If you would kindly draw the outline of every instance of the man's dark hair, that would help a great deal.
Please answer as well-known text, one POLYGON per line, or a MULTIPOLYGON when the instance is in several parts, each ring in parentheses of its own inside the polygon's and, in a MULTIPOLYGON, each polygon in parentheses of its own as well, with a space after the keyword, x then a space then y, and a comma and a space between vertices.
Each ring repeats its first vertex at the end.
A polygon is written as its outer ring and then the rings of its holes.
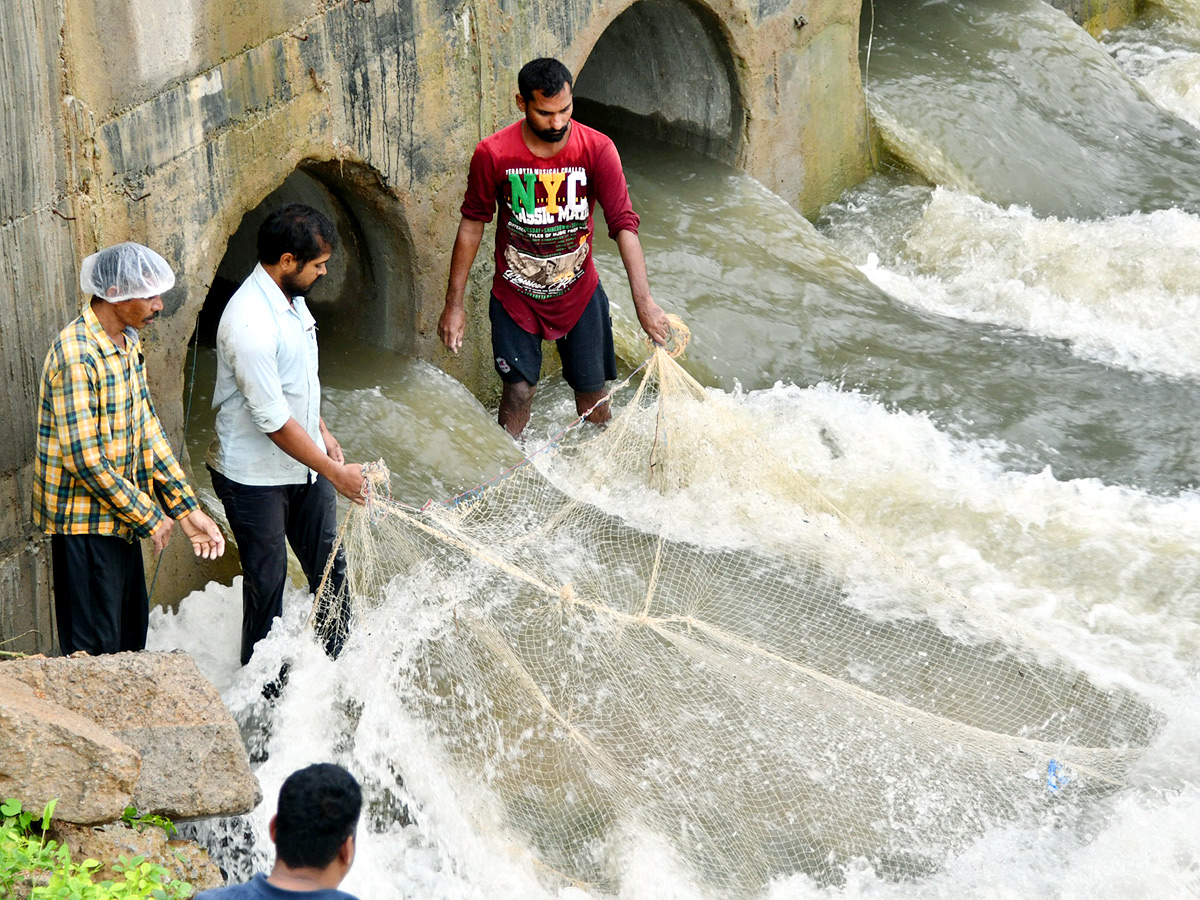
POLYGON ((353 776, 339 765, 321 762, 299 770, 287 777, 280 790, 275 825, 276 855, 290 868, 325 868, 333 861, 345 840, 355 832, 362 804, 361 788, 353 776))
POLYGON ((546 97, 557 95, 564 85, 573 86, 573 79, 569 70, 559 60, 552 58, 539 58, 526 63, 518 73, 518 86, 521 96, 527 101, 533 100, 533 91, 539 91, 546 97))
POLYGON ((284 253, 291 253, 299 263, 304 264, 333 249, 336 244, 336 233, 332 224, 326 216, 312 207, 294 202, 270 214, 260 226, 257 237, 258 262, 269 264, 277 263, 284 253))

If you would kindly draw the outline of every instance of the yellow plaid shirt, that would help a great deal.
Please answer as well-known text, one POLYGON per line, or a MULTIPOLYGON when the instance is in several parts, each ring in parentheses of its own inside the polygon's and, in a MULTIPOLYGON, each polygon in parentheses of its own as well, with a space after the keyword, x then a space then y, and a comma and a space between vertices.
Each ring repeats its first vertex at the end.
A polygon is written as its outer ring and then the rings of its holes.
POLYGON ((134 329, 125 329, 126 348, 119 348, 104 330, 90 306, 61 332, 45 359, 41 383, 33 496, 33 523, 47 533, 114 535, 130 538, 150 536, 165 515, 155 500, 155 494, 172 518, 179 518, 200 507, 164 435, 150 398, 138 336, 134 329))

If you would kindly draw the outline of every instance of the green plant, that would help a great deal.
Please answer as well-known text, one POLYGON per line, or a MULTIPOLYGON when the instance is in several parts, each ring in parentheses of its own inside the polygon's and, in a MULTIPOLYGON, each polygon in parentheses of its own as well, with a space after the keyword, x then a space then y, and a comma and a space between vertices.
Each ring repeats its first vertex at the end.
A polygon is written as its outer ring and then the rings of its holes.
POLYGON ((0 897, 26 896, 34 882, 45 877, 59 864, 60 852, 54 841, 46 841, 43 835, 54 809, 55 802, 49 803, 41 815, 39 833, 35 834, 33 812, 23 809, 20 801, 9 798, 0 805, 0 897))
MULTIPOLYGON (((165 867, 151 863, 141 856, 129 858, 121 856, 113 868, 121 878, 95 881, 93 876, 103 866, 99 860, 87 859, 79 863, 71 860, 69 848, 45 837, 56 802, 52 800, 38 816, 24 809, 19 801, 10 798, 0 805, 0 897, 38 900, 180 900, 191 897, 194 890, 189 883, 173 878, 165 867)), ((141 826, 161 824, 150 820, 163 817, 147 817, 141 826)))
POLYGON ((122 815, 122 821, 128 825, 140 831, 147 827, 154 826, 162 828, 168 836, 176 834, 176 828, 169 818, 154 814, 140 814, 135 806, 127 806, 122 815))
MULTIPOLYGON (((9 798, 0 805, 0 815, 4 816, 3 827, 14 827, 24 834, 32 834, 32 824, 34 820, 33 812, 23 810, 21 802, 14 798, 9 798)), ((40 829, 43 833, 47 829, 58 800, 51 800, 46 806, 40 816, 40 829)))

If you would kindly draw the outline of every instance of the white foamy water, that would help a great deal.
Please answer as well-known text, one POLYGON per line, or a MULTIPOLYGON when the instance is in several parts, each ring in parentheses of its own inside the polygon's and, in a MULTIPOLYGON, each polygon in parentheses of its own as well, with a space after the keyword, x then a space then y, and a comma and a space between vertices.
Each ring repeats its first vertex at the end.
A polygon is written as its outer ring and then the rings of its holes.
MULTIPOLYGON (((872 398, 823 386, 805 389, 781 385, 762 391, 716 397, 747 412, 773 451, 790 462, 856 522, 908 559, 978 603, 1043 636, 1098 683, 1129 687, 1171 716, 1165 729, 1136 767, 1129 786, 1095 805, 1082 820, 993 830, 940 871, 910 884, 881 880, 864 861, 841 887, 821 887, 802 875, 779 881, 768 891, 771 898, 897 897, 1184 896, 1200 870, 1200 831, 1193 826, 1200 803, 1200 689, 1195 664, 1200 638, 1200 496, 1164 498, 1088 481, 1060 482, 1050 473, 1009 473, 997 460, 1001 448, 948 437, 922 416, 888 410, 872 398)), ((313 761, 338 760, 362 779, 368 798, 356 865, 344 887, 362 897, 492 898, 543 897, 582 900, 583 890, 549 886, 522 837, 504 831, 497 799, 441 749, 418 714, 410 675, 422 641, 436 639, 451 612, 427 604, 416 584, 401 589, 356 631, 338 662, 327 660, 305 631, 309 600, 299 589, 288 598, 285 615, 245 669, 237 668, 240 590, 215 584, 183 600, 178 613, 152 615, 151 647, 187 649, 219 688, 250 740, 266 801, 251 816, 204 833, 219 858, 242 874, 270 865, 266 826, 280 782, 294 769, 313 761), (272 705, 260 693, 287 658, 292 670, 282 697, 272 705), (401 802, 412 812, 416 824, 400 825, 390 813, 401 802)), ((633 831, 622 857, 622 898, 706 898, 659 837, 633 831)), ((714 492, 709 482, 700 494, 674 506, 673 535, 705 544, 715 522, 738 522, 739 541, 786 542, 787 515, 765 515, 757 522, 735 514, 744 499, 714 492)), ((559 396, 544 411, 546 418, 571 419, 570 401, 559 396)), ((639 497, 617 498, 629 520, 637 520, 639 497)), ((374 391, 362 391, 354 401, 370 404, 374 391)), ((495 427, 480 415, 479 431, 495 427)))
POLYGON ((1142 685, 1175 686, 1185 683, 1200 647, 1200 507, 1200 494, 1163 498, 1093 480, 1058 481, 1049 470, 1032 475, 1008 471, 996 460, 1002 448, 951 438, 933 426, 926 417, 890 413, 874 400, 823 386, 807 390, 782 386, 748 395, 744 402, 777 451, 853 520, 913 564, 986 608, 1011 617, 1032 631, 1045 632, 1091 648, 1076 660, 1101 678, 1105 672, 1135 673, 1142 685), (1125 642, 1131 634, 1141 634, 1147 641, 1125 642), (1164 646, 1174 663, 1162 657, 1164 646))
MULTIPOLYGON (((1184 20, 1157 21, 1153 28, 1137 26, 1118 30, 1105 36, 1104 44, 1124 71, 1138 82, 1158 105, 1195 127, 1200 127, 1200 27, 1184 20)), ((1200 23, 1200 14, 1195 20, 1200 23)))
POLYGON ((963 192, 940 187, 933 190, 918 219, 905 232, 902 244, 885 257, 869 249, 859 267, 879 288, 912 307, 962 319, 1008 326, 1036 335, 1069 342, 1072 352, 1083 358, 1136 371, 1186 376, 1200 374, 1200 217, 1177 210, 1137 213, 1093 221, 1041 219, 1022 207, 1003 208, 963 192))

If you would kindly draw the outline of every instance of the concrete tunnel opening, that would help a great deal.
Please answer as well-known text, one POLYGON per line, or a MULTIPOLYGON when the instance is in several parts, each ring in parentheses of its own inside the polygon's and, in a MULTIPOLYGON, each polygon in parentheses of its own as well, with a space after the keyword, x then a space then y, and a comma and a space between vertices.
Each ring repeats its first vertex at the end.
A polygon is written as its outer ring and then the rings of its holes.
POLYGON ((365 167, 351 163, 310 161, 303 163, 257 206, 246 213, 229 240, 197 320, 198 343, 213 348, 220 316, 231 295, 254 268, 257 259, 256 240, 258 228, 270 212, 292 202, 305 203, 323 212, 332 222, 339 238, 336 250, 328 264, 328 271, 306 298, 321 330, 361 340, 400 353, 412 352, 415 335, 416 301, 412 265, 413 255, 407 227, 397 199, 385 189, 377 174, 365 167))
MULTIPOLYGON (((215 432, 215 412, 211 407, 216 370, 215 338, 220 317, 234 291, 251 272, 257 261, 257 229, 270 212, 288 203, 301 202, 321 210, 333 223, 339 241, 324 276, 306 298, 322 335, 322 367, 324 371, 329 349, 345 337, 400 354, 412 354, 415 342, 416 296, 412 246, 408 224, 398 199, 386 189, 378 173, 368 167, 348 162, 304 161, 255 207, 246 212, 228 241, 196 321, 184 373, 185 455, 189 476, 204 505, 230 535, 221 503, 217 500, 204 461, 215 432)), ((179 553, 164 582, 173 582, 166 592, 180 597, 212 580, 227 584, 241 571, 236 546, 230 541, 224 559, 202 567, 182 563, 179 553)))
MULTIPOLYGON (((345 337, 403 355, 415 351, 416 298, 412 246, 401 205, 373 170, 355 163, 304 161, 255 207, 246 212, 228 241, 198 316, 184 381, 185 441, 193 484, 209 497, 206 506, 223 519, 219 502, 215 500, 204 460, 215 432, 215 411, 210 408, 216 372, 216 330, 229 299, 257 263, 256 232, 270 212, 292 202, 305 203, 323 212, 333 223, 338 241, 326 273, 306 298, 322 337, 322 369, 329 349, 345 337)), ((223 581, 237 572, 235 562, 224 561, 235 568, 208 575, 223 581)), ((236 549, 231 546, 227 556, 236 561, 236 549)))
POLYGON ((611 133, 630 133, 687 147, 722 162, 736 165, 742 144, 745 116, 729 41, 718 18, 704 6, 684 0, 640 0, 616 17, 600 37, 575 80, 576 115, 581 121, 611 133))

